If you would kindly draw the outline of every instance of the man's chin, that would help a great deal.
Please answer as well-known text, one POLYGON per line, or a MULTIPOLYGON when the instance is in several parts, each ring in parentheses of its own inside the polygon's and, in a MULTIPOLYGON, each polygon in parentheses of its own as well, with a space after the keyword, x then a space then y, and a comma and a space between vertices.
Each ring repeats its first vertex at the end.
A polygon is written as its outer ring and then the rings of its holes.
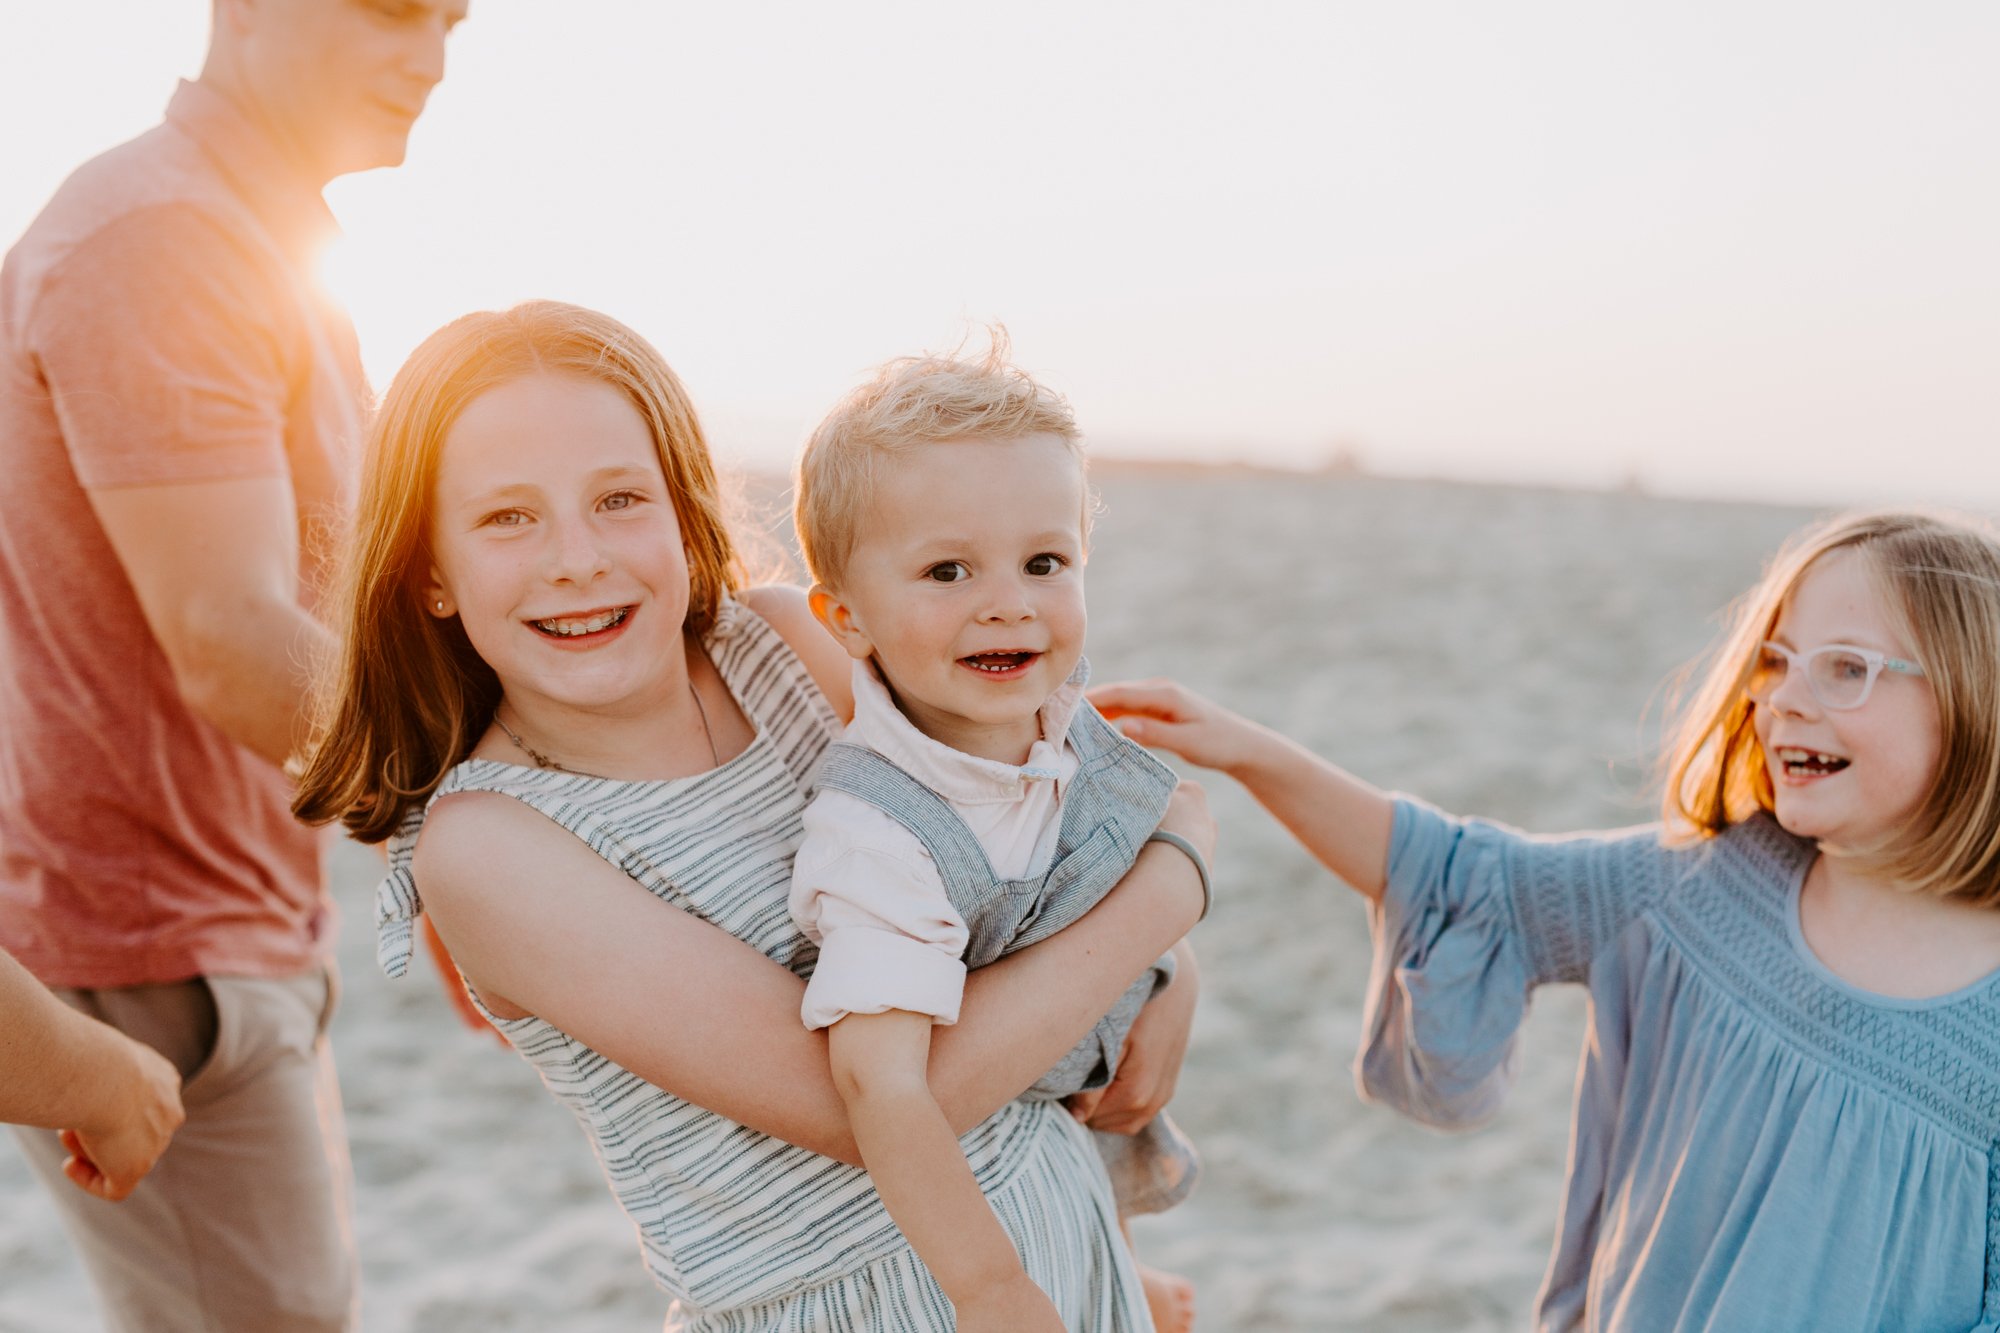
POLYGON ((340 162, 333 174, 337 176, 356 174, 370 170, 399 167, 405 162, 407 155, 407 136, 399 136, 393 139, 383 139, 352 145, 348 151, 341 155, 340 162))

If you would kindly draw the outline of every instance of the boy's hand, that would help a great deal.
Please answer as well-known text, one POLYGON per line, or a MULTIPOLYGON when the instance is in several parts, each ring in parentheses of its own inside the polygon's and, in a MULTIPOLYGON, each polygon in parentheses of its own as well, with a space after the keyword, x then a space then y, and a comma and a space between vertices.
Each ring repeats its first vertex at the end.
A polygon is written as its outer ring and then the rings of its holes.
POLYGON ((1172 681, 1158 678, 1144 681, 1111 683, 1088 690, 1090 701, 1127 736, 1141 745, 1165 749, 1189 762, 1228 773, 1248 760, 1259 731, 1252 723, 1172 681))
POLYGON ((139 1042, 130 1042, 129 1052, 134 1068, 129 1100, 122 1098, 109 1110, 115 1118, 87 1129, 60 1129, 58 1138, 71 1155, 63 1164, 64 1175, 87 1193, 114 1203, 127 1197, 158 1160, 184 1119, 179 1072, 168 1060, 139 1042))
POLYGON ((985 1288, 976 1296, 955 1303, 956 1326, 960 1333, 1065 1333, 1060 1316, 1049 1297, 1022 1271, 985 1288))

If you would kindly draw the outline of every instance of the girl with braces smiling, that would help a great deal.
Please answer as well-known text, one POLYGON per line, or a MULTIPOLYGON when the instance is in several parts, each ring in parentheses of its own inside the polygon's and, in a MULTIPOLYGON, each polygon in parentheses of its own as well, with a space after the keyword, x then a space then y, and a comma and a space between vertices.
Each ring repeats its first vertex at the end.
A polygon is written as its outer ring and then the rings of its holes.
MULTIPOLYGON (((455 320, 413 351, 376 414, 338 612, 343 654, 325 669, 319 729, 302 767, 295 812, 389 846, 389 872, 377 894, 379 957, 392 976, 410 966, 419 914, 433 918, 473 1000, 580 1122, 663 1290, 671 1333, 768 1333, 809 1328, 951 1330, 953 1311, 876 1196, 828 1062, 827 1042, 797 1021, 815 951, 784 909, 808 793, 851 704, 848 658, 812 618, 803 589, 746 586, 705 439, 687 392, 653 347, 617 320, 573 305, 534 302, 455 320)), ((1117 1240, 1099 1154, 1063 1107, 1015 1098, 1082 1038, 1195 922, 1206 888, 1181 850, 1148 847, 1082 918, 968 978, 959 1023, 932 1042, 925 1083, 1010 1226, 1028 1274, 1077 1318, 1077 1333, 1144 1333, 1152 1327, 1136 1275, 1117 1240)), ((1191 1011, 1169 1001, 1130 1032, 1155 1080, 1121 1079, 1097 1112, 1153 1115, 1170 1090, 1191 1011)), ((1205 851, 1214 831, 1198 788, 1175 789, 1147 823, 1205 851)))

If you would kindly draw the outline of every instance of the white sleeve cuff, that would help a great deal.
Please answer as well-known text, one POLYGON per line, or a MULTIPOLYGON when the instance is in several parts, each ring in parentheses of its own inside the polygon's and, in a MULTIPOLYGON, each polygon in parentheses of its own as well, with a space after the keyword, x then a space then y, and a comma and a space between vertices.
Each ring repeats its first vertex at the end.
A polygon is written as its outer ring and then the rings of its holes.
POLYGON ((888 931, 858 925, 829 932, 822 941, 820 956, 803 1001, 802 1018, 809 1030, 829 1026, 851 1013, 874 1014, 894 1009, 930 1015, 936 1023, 948 1025, 957 1022, 966 970, 961 959, 931 944, 888 931))

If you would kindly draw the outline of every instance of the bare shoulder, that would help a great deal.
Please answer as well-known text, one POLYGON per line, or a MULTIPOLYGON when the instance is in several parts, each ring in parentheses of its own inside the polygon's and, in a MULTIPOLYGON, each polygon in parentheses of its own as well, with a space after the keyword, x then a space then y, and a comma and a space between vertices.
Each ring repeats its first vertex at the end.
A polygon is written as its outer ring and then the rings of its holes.
POLYGON ((439 798, 428 812, 413 855, 413 873, 428 904, 450 909, 462 904, 477 907, 483 915, 535 921, 573 911, 582 903, 602 896, 652 898, 620 868, 600 856, 585 840, 539 810, 509 796, 489 791, 464 791, 439 798), (560 896, 547 892, 552 883, 564 886, 560 896))
MULTIPOLYGON (((813 619, 806 590, 793 584, 774 583, 761 585, 745 590, 738 599, 774 627, 791 643, 794 636, 810 631, 823 637, 828 637, 813 619)), ((800 646, 794 642, 795 651, 800 646)))
POLYGON ((813 616, 805 588, 786 584, 769 584, 746 590, 739 600, 769 623, 801 659, 843 723, 853 714, 850 659, 844 649, 813 616))
POLYGON ((460 898, 487 887, 502 886, 515 876, 508 871, 562 855, 564 841, 574 841, 573 836, 513 798, 493 792, 467 791, 440 798, 427 813, 413 855, 413 870, 427 898, 460 898))
POLYGON ((591 972, 607 940, 622 938, 638 929, 629 921, 601 926, 605 911, 628 912, 636 903, 647 921, 676 915, 576 836, 535 809, 499 793, 472 791, 442 797, 430 808, 415 849, 412 869, 426 910, 461 971, 491 1009, 505 1018, 544 1012, 554 978, 591 972))

